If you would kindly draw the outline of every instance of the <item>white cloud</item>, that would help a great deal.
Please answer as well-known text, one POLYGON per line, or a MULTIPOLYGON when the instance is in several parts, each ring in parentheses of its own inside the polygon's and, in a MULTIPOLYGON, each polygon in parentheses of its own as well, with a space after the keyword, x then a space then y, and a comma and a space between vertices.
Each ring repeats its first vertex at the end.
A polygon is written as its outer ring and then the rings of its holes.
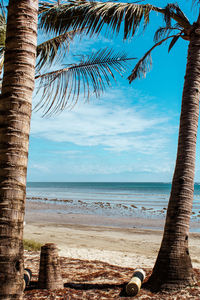
POLYGON ((30 168, 38 171, 39 171, 43 173, 47 173, 50 172, 50 168, 47 166, 43 164, 40 164, 32 163, 30 167, 32 167, 30 168))
POLYGON ((114 162, 95 159, 97 160, 92 159, 92 161, 86 157, 83 152, 82 156, 82 160, 77 162, 76 160, 63 160, 59 163, 52 161, 43 161, 40 166, 34 163, 30 164, 29 169, 32 170, 36 170, 40 172, 40 174, 54 174, 55 170, 59 176, 72 175, 99 175, 110 175, 128 173, 142 173, 158 175, 162 175, 164 174, 171 175, 173 171, 174 166, 173 162, 169 161, 162 161, 161 162, 159 158, 159 164, 156 164, 156 157, 152 158, 150 162, 149 160, 143 161, 139 161, 134 159, 134 155, 130 160, 119 162, 121 161, 112 161, 114 162))
POLYGON ((75 156, 80 155, 81 151, 77 150, 68 150, 64 151, 53 151, 54 154, 58 154, 70 156, 74 157, 75 156))
MULTIPOLYGON (((106 94, 101 102, 91 102, 88 104, 79 104, 71 111, 64 111, 58 116, 47 119, 43 119, 37 114, 33 113, 31 130, 31 134, 34 136, 40 137, 57 142, 69 142, 81 146, 102 146, 105 150, 120 151, 127 151, 134 149, 139 152, 146 153, 146 152, 150 153, 160 149, 165 145, 167 138, 163 135, 162 137, 162 126, 164 131, 164 129, 168 120, 166 117, 156 116, 145 111, 145 107, 133 106, 128 105, 128 97, 125 97, 124 92, 116 89, 111 92, 106 94), (120 106, 110 101, 114 95, 120 99, 125 99, 120 101, 120 106)), ((139 95, 136 92, 136 97, 139 95)))
POLYGON ((71 173, 78 174, 100 174, 104 175, 113 174, 119 174, 125 172, 130 172, 135 171, 137 170, 135 166, 134 165, 126 164, 111 165, 105 164, 101 162, 102 163, 94 163, 89 165, 88 163, 83 163, 79 165, 72 165, 71 172, 71 173))
POLYGON ((148 163, 144 164, 144 166, 139 165, 138 162, 134 162, 134 158, 132 162, 120 164, 112 164, 96 163, 89 165, 87 163, 83 163, 78 165, 73 164, 70 169, 68 165, 68 167, 70 170, 69 174, 70 173, 79 174, 103 174, 101 175, 117 174, 126 173, 141 172, 158 174, 169 173, 171 174, 173 170, 170 166, 166 168, 165 167, 165 163, 159 166, 156 166, 148 163))

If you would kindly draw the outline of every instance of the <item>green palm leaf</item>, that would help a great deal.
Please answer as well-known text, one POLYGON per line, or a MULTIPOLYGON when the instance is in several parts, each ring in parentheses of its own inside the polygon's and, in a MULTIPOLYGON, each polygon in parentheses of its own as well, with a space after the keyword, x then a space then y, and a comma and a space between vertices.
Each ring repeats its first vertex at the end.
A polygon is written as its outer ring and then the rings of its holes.
POLYGON ((60 111, 61 111, 67 107, 71 107, 76 104, 82 91, 84 99, 89 99, 91 92, 98 98, 105 89, 106 86, 111 84, 110 77, 115 80, 114 71, 115 71, 121 74, 125 71, 128 61, 134 58, 128 58, 126 54, 122 53, 114 53, 113 50, 104 49, 98 51, 85 59, 83 58, 79 64, 75 64, 59 70, 36 76, 36 79, 40 79, 39 85, 39 89, 43 88, 43 91, 40 102, 35 107, 36 110, 41 109, 43 110, 43 115, 49 116, 60 111))
POLYGON ((56 58, 56 62, 57 62, 63 58, 65 54, 69 49, 70 42, 71 42, 78 31, 74 31, 67 32, 63 34, 57 36, 44 42, 37 46, 37 56, 38 60, 36 68, 38 72, 39 71, 46 65, 52 65, 52 64, 56 58))
POLYGON ((0 46, 1 48, 5 46, 6 32, 6 16, 4 7, 3 2, 2 0, 0 3, 0 46))
POLYGON ((124 39, 134 35, 138 27, 143 23, 144 28, 148 24, 150 13, 153 11, 161 13, 164 17, 164 18, 168 28, 172 19, 185 29, 189 29, 191 26, 187 18, 181 10, 178 5, 168 5, 164 8, 160 8, 149 4, 127 3, 111 2, 102 2, 79 0, 72 0, 65 4, 59 5, 45 3, 40 6, 40 26, 47 31, 54 31, 58 33, 64 32, 70 28, 83 30, 87 27, 86 33, 91 34, 99 34, 104 24, 110 25, 109 26, 110 31, 118 33, 121 27, 123 26, 124 35, 124 39))
POLYGON ((126 3, 104 2, 71 1, 66 4, 63 4, 59 6, 51 4, 45 3, 41 5, 40 12, 40 23, 41 27, 47 31, 52 30, 60 33, 64 32, 70 28, 77 29, 79 28, 83 30, 87 27, 86 32, 91 34, 95 33, 99 33, 101 29, 104 24, 109 24, 113 32, 119 32, 122 23, 124 20, 124 38, 133 35, 140 24, 142 20, 145 26, 149 19, 149 14, 151 10, 152 6, 147 4, 147 5, 132 4, 126 3))
POLYGON ((6 5, 5 7, 3 0, 0 0, 0 12, 1 16, 0 19, 4 20, 4 23, 6 23, 6 13, 5 9, 6 5))

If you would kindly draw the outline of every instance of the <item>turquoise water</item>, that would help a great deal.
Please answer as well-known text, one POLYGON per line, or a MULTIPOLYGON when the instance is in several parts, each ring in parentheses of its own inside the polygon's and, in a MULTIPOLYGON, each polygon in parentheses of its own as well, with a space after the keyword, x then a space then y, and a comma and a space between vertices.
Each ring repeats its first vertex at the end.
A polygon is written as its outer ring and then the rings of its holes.
MULTIPOLYGON (((102 183, 86 182, 82 183, 54 182, 32 182, 27 184, 27 201, 47 202, 59 204, 63 208, 58 208, 68 213, 82 213, 95 214, 109 216, 132 216, 136 215, 140 217, 151 218, 157 218, 164 217, 166 210, 171 187, 170 183, 120 183, 102 183)), ((199 203, 200 197, 200 184, 195 184, 194 197, 193 212, 192 219, 200 220, 200 207, 199 203)))

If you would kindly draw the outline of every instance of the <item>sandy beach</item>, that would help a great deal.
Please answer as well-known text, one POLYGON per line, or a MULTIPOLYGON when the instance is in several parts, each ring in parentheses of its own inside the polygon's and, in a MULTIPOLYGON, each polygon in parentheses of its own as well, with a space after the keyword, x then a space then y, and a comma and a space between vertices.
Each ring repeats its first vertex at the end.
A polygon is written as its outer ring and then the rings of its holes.
MULTIPOLYGON (((27 239, 32 239, 43 244, 50 242, 56 243, 60 251, 60 256, 70 257, 76 259, 97 260, 120 266, 133 268, 138 267, 153 267, 162 238, 162 231, 155 229, 163 226, 163 220, 156 219, 124 218, 113 218, 94 215, 74 214, 65 214, 57 213, 55 207, 50 212, 45 210, 45 204, 31 203, 27 203, 26 210, 26 223, 23 236, 27 239)), ((200 241, 199 243, 200 234, 191 232, 189 241, 190 245, 190 252, 194 268, 200 268, 200 241)))
MULTIPOLYGON (((164 218, 149 218, 109 216, 102 215, 86 214, 85 210, 81 213, 73 213, 59 208, 59 201, 54 202, 56 203, 35 201, 27 201, 26 209, 24 235, 26 239, 34 240, 43 244, 52 242, 57 244, 61 260, 61 266, 64 288, 55 291, 38 289, 37 283, 39 271, 39 267, 40 255, 39 251, 25 252, 25 266, 31 269, 33 274, 31 286, 25 292, 24 300, 29 300, 58 299, 62 300, 71 299, 79 299, 92 300, 99 299, 103 300, 118 299, 133 299, 125 294, 125 287, 131 278, 135 268, 142 268, 146 273, 146 281, 150 275, 158 253, 162 237, 162 230, 157 230, 164 227, 164 218)), ((200 259, 199 255, 200 251, 199 233, 191 233, 189 241, 190 245, 190 252, 193 264, 195 275, 199 282, 200 277, 200 259)), ((157 293, 142 288, 135 299, 168 300, 176 300, 180 299, 180 291, 175 291, 169 294, 157 293)), ((198 300, 200 291, 198 283, 193 287, 188 287, 181 291, 181 299, 187 299, 198 300)), ((199 222, 193 222, 192 229, 199 228, 199 222)))

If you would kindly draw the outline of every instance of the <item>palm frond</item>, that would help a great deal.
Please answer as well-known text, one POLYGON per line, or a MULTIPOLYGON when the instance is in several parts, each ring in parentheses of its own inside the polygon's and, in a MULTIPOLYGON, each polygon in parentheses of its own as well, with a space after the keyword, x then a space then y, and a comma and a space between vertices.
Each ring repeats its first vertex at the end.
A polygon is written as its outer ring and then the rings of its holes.
POLYGON ((143 21, 144 27, 148 22, 152 6, 148 4, 123 3, 109 2, 91 2, 83 0, 73 1, 73 0, 59 6, 47 3, 43 3, 40 8, 41 13, 39 18, 41 27, 47 31, 51 31, 52 30, 58 33, 64 32, 70 28, 84 30, 87 26, 86 33, 94 34, 98 34, 101 30, 104 24, 110 25, 111 31, 118 33, 123 22, 124 22, 124 37, 133 36, 136 30, 143 21))
POLYGON ((187 18, 177 4, 168 4, 165 8, 161 8, 148 4, 130 3, 108 2, 103 2, 80 0, 70 0, 69 2, 59 5, 51 3, 43 3, 40 7, 40 14, 39 18, 41 27, 47 31, 54 31, 59 34, 66 31, 70 28, 83 30, 87 27, 86 33, 91 35, 95 34, 99 34, 104 24, 107 24, 110 32, 118 33, 121 27, 123 26, 124 35, 124 39, 134 35, 137 29, 142 23, 145 28, 148 23, 151 11, 161 13, 164 17, 167 27, 171 27, 171 19, 175 20, 180 25, 184 28, 188 28, 191 26, 187 18))
POLYGON ((98 51, 85 59, 84 57, 79 64, 71 65, 63 69, 36 76, 36 79, 40 79, 38 92, 42 87, 43 91, 40 102, 35 106, 35 110, 43 109, 43 116, 49 116, 63 110, 67 107, 69 108, 76 104, 82 91, 84 99, 89 100, 90 94, 94 94, 98 98, 105 89, 107 85, 111 85, 111 78, 115 80, 114 71, 115 71, 121 74, 125 71, 128 61, 134 58, 128 58, 126 54, 122 53, 114 53, 113 50, 104 49, 98 51))
POLYGON ((195 4, 197 5, 200 4, 200 0, 192 0, 192 5, 196 5, 195 4))
POLYGON ((0 47, 5 47, 6 31, 6 16, 4 7, 3 2, 2 0, 0 3, 0 47))
POLYGON ((146 73, 150 71, 151 70, 152 62, 151 53, 149 50, 140 61, 137 63, 135 67, 132 71, 131 75, 128 77, 129 83, 130 83, 137 78, 144 78, 146 77, 146 73))
POLYGON ((166 37, 168 37, 173 31, 177 31, 182 32, 182 28, 177 24, 176 26, 176 23, 174 27, 163 27, 157 28, 159 29, 155 32, 154 37, 154 42, 156 43, 165 38, 166 37))
POLYGON ((175 35, 171 35, 173 36, 169 36, 163 39, 157 43, 145 53, 145 54, 138 62, 135 66, 128 78, 129 82, 130 83, 137 78, 140 78, 145 77, 147 72, 151 69, 152 61, 151 57, 151 53, 155 48, 159 46, 166 41, 171 38, 173 38, 177 36, 175 35))
POLYGON ((40 1, 39 4, 39 12, 38 10, 39 15, 44 12, 48 10, 53 7, 59 6, 57 1, 53 0, 49 0, 48 2, 46 1, 40 1))
POLYGON ((181 33, 179 33, 173 37, 170 43, 168 50, 169 53, 170 51, 175 44, 181 36, 181 33))
POLYGON ((51 65, 56 58, 56 62, 57 62, 61 59, 62 59, 65 54, 65 52, 69 50, 69 45, 70 43, 78 32, 78 30, 76 31, 71 31, 57 36, 42 43, 37 46, 37 56, 38 60, 36 68, 39 72, 43 66, 44 68, 44 65, 51 65), (59 54, 58 53, 59 50, 61 50, 59 54))
POLYGON ((1 25, 0 23, 0 47, 3 47, 4 49, 5 45, 6 33, 6 25, 1 25))
POLYGON ((171 27, 171 20, 174 19, 175 16, 177 20, 178 18, 178 22, 181 26, 182 24, 186 24, 190 25, 190 23, 188 19, 181 9, 180 8, 177 3, 169 3, 164 9, 164 19, 167 27, 171 27))
POLYGON ((2 17, 2 19, 6 20, 6 13, 5 9, 6 5, 5 7, 4 2, 3 0, 0 0, 0 13, 2 17))
MULTIPOLYGON (((5 12, 3 0, 1 0, 0 5, 0 76, 2 73, 4 62, 5 47, 6 33, 6 14, 5 12)), ((1 91, 1 87, 0 88, 1 91)), ((0 85, 1 86, 1 83, 0 85)))
MULTIPOLYGON (((4 47, 0 47, 0 74, 1 76, 4 64, 4 60, 5 48, 4 47)), ((1 91, 1 87, 0 89, 1 91)))

